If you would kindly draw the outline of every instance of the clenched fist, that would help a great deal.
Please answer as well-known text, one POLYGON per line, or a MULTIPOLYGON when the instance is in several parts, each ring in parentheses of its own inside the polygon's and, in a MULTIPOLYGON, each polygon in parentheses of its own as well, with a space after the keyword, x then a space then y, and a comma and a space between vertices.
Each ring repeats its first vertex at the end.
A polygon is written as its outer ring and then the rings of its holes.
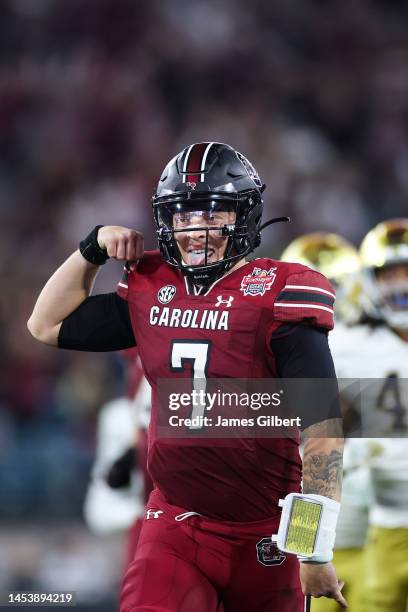
POLYGON ((106 250, 109 256, 121 261, 126 261, 130 262, 130 269, 135 269, 138 260, 143 256, 144 250, 144 242, 143 235, 138 231, 124 227, 118 226, 104 226, 98 230, 97 240, 100 248, 106 250))

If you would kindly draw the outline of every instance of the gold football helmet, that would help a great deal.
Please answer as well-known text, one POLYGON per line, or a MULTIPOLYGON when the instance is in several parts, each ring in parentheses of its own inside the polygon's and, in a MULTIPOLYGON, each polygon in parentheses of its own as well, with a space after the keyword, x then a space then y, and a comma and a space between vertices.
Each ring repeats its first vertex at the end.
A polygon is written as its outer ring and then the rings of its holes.
POLYGON ((303 235, 292 241, 283 252, 281 256, 282 260, 304 264, 322 273, 335 284, 339 285, 348 274, 355 272, 360 268, 359 256, 356 248, 349 242, 338 234, 326 232, 317 232, 303 235))
POLYGON ((360 268, 360 262, 357 249, 348 241, 336 233, 322 232, 316 232, 303 235, 293 240, 283 252, 281 256, 282 260, 304 264, 324 274, 337 288, 336 313, 346 324, 353 324, 361 318, 361 309, 359 301, 361 285, 358 275, 360 268))
POLYGON ((408 329, 408 218, 396 218, 380 223, 369 232, 363 240, 360 249, 360 257, 362 265, 363 293, 363 308, 368 315, 385 321, 391 327, 398 329, 408 329))

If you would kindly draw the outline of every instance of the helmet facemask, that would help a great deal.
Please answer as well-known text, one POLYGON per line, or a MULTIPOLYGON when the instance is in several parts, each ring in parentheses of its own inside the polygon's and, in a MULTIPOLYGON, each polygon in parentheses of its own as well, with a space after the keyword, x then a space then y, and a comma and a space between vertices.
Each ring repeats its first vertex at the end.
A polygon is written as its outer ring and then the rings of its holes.
POLYGON ((377 269, 365 270, 364 287, 366 291, 366 295, 371 302, 373 309, 373 313, 378 318, 382 318, 388 325, 394 329, 404 330, 408 329, 408 262, 402 262, 400 261, 394 264, 391 263, 377 269), (405 274, 400 273, 405 269, 405 274))
POLYGON ((363 307, 368 316, 385 321, 389 327, 398 330, 408 330, 408 219, 401 219, 392 219, 381 223, 368 233, 364 239, 360 248, 360 255, 363 266, 362 270, 363 292, 362 297, 363 307))
POLYGON ((158 231, 159 243, 163 256, 168 263, 176 267, 196 285, 208 285, 222 276, 258 245, 260 240, 259 227, 262 207, 260 193, 257 198, 252 194, 236 194, 232 197, 220 197, 220 194, 212 194, 210 199, 196 194, 192 197, 175 201, 168 200, 163 202, 156 201, 153 205, 158 231))

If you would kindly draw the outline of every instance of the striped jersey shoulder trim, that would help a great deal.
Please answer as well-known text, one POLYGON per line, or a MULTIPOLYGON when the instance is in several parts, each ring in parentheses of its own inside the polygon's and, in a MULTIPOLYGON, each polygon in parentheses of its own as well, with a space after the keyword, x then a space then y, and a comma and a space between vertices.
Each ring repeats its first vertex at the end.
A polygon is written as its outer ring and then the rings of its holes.
POLYGON ((296 303, 290 303, 278 302, 274 304, 276 307, 297 308, 303 309, 304 308, 323 310, 328 312, 332 314, 334 314, 334 309, 326 306, 314 304, 296 303))
POLYGON ((314 286, 304 285, 298 285, 288 284, 283 287, 283 290, 287 289, 302 290, 307 290, 312 291, 319 292, 330 295, 333 298, 335 298, 335 294, 323 288, 314 286))
POLYGON ((321 294, 316 292, 306 291, 305 290, 299 291, 294 290, 288 291, 282 290, 279 294, 276 299, 276 303, 283 302, 300 302, 324 304, 330 306, 334 306, 334 297, 330 297, 329 295, 321 294))

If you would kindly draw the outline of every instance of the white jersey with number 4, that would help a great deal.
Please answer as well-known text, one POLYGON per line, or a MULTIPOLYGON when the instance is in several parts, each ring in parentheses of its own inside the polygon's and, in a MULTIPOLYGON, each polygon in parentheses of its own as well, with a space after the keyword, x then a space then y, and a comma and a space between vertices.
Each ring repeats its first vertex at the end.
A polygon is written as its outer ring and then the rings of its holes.
MULTIPOLYGON (((378 428, 377 434, 388 437, 373 437, 351 440, 347 444, 354 445, 354 453, 359 446, 357 466, 368 466, 373 499, 370 503, 369 523, 374 525, 387 528, 408 527, 408 432, 402 429, 407 420, 406 411, 408 404, 407 384, 408 378, 408 344, 388 328, 384 326, 373 328, 364 324, 349 328, 340 325, 328 338, 341 388, 345 387, 346 401, 352 398, 353 393, 341 379, 347 378, 364 379, 361 383, 363 390, 363 436, 364 434, 364 410, 371 410, 368 421, 373 428, 370 432, 378 428)), ((363 503, 362 496, 367 496, 367 489, 362 486, 361 494, 354 488, 355 501, 363 503)), ((344 522, 348 523, 348 515, 352 521, 352 513, 346 512, 349 495, 345 489, 344 522)), ((344 483, 347 489, 347 470, 344 483)))

